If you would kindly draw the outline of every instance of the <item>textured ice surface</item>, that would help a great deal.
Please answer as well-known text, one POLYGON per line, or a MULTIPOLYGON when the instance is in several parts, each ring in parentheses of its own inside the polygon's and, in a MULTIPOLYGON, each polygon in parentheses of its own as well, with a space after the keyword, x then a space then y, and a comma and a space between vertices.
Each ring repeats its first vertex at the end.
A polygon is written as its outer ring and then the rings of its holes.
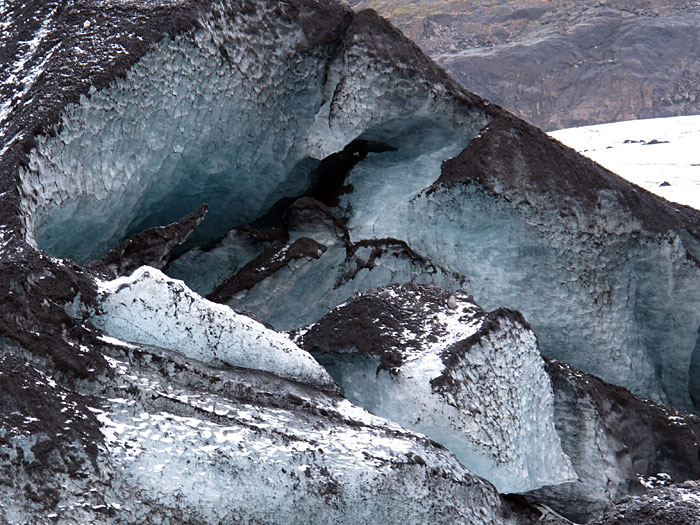
POLYGON ((290 57, 294 28, 279 28, 284 33, 252 46, 227 47, 235 65, 223 60, 215 44, 204 30, 199 32, 194 42, 186 36, 163 42, 110 88, 94 93, 68 109, 62 120, 62 131, 57 138, 41 140, 24 180, 26 193, 41 199, 30 211, 36 226, 37 242, 48 251, 58 256, 71 256, 82 262, 102 255, 123 237, 153 226, 169 223, 205 202, 210 204, 210 214, 198 232, 206 240, 214 239, 232 227, 254 219, 285 194, 302 192, 310 181, 303 145, 295 138, 310 124, 320 97, 321 63, 316 58, 290 57), (271 83, 262 82, 268 67, 288 61, 271 83))
POLYGON ((457 155, 468 144, 454 130, 437 121, 412 119, 400 122, 392 122, 390 126, 380 127, 370 131, 369 137, 379 137, 398 148, 398 151, 370 156, 354 168, 346 181, 353 186, 353 192, 341 198, 340 208, 348 208, 349 227, 353 239, 388 237, 405 239, 408 233, 405 228, 413 211, 410 203, 420 192, 432 184, 439 177, 442 161, 457 155))
MULTIPOLYGON (((405 240, 439 272, 428 273, 408 261, 384 256, 359 271, 352 281, 338 280, 338 269, 348 273, 347 250, 335 243, 318 259, 300 259, 235 295, 228 304, 245 308, 273 322, 279 329, 291 329, 313 321, 357 292, 394 282, 424 282, 448 289, 468 289, 484 307, 493 309, 503 305, 520 309, 534 326, 542 351, 645 396, 687 407, 691 406, 689 371, 697 337, 697 313, 700 303, 696 265, 685 253, 695 245, 673 233, 655 239, 640 233, 638 224, 614 204, 614 195, 599 194, 598 217, 573 216, 563 217, 543 202, 541 213, 525 204, 515 207, 503 198, 485 192, 477 185, 439 186, 410 195, 415 189, 401 180, 423 184, 420 171, 402 173, 393 165, 402 150, 368 157, 349 174, 355 191, 343 197, 337 212, 349 216, 350 239, 392 237, 405 240), (305 308, 286 308, 287 304, 305 304, 305 308), (374 192, 384 195, 375 202, 374 192), (269 302, 271 295, 282 300, 269 302), (408 188, 406 194, 395 188, 408 188)), ((369 262, 370 250, 361 259, 369 262)))
POLYGON ((121 358, 109 360, 115 373, 113 395, 94 408, 113 462, 114 484, 120 488, 112 503, 120 506, 126 522, 155 522, 159 519, 204 523, 370 523, 385 522, 426 523, 430 522, 511 523, 493 486, 469 473, 451 454, 434 446, 428 439, 374 416, 340 398, 324 395, 300 385, 250 371, 215 371, 154 351, 154 356, 131 357, 138 367, 121 358), (178 372, 169 377, 173 364, 178 372), (137 390, 141 397, 129 395, 137 390))
MULTIPOLYGON (((202 28, 194 34, 164 40, 109 87, 90 93, 65 111, 56 137, 40 136, 22 178, 29 239, 51 253, 85 262, 101 255, 130 233, 173 221, 207 201, 210 213, 190 241, 213 242, 235 227, 261 217, 279 198, 302 195, 311 185, 311 173, 318 160, 336 152, 366 131, 379 140, 400 135, 408 126, 428 136, 436 125, 450 136, 450 141, 463 147, 487 121, 485 117, 463 105, 455 104, 444 85, 421 80, 407 81, 412 64, 388 63, 378 57, 368 58, 366 36, 353 33, 336 53, 329 44, 308 48, 307 39, 297 22, 280 17, 273 2, 258 2, 254 9, 241 11, 234 19, 216 14, 202 19, 202 28)), ((437 179, 440 162, 456 151, 457 145, 432 159, 432 171, 424 177, 437 179)))
MULTIPOLYGON (((86 302, 93 292, 87 270, 47 257, 17 239, 84 262, 102 254, 131 232, 173 221, 207 200, 212 211, 193 242, 199 248, 180 260, 197 290, 207 290, 240 271, 259 249, 231 236, 208 251, 227 232, 266 213, 280 199, 306 192, 316 163, 359 137, 388 143, 399 151, 367 157, 348 177, 356 193, 344 195, 336 211, 350 221, 349 243, 322 237, 311 227, 293 232, 289 244, 310 236, 323 246, 318 254, 296 258, 232 299, 258 306, 286 327, 321 312, 366 286, 421 279, 449 288, 470 287, 485 304, 519 306, 535 322, 546 350, 565 354, 648 392, 683 403, 688 401, 689 348, 697 348, 696 272, 676 234, 650 240, 630 217, 614 208, 615 196, 601 192, 597 210, 563 215, 547 207, 550 194, 536 185, 506 201, 472 190, 423 192, 440 174, 441 162, 459 152, 499 111, 464 93, 389 27, 368 13, 353 16, 325 2, 234 1, 177 3, 185 8, 174 13, 163 3, 159 19, 146 10, 159 2, 78 2, 41 16, 59 25, 41 22, 24 29, 23 44, 8 53, 23 69, 8 93, 20 103, 2 103, 1 189, 2 249, 15 237, 12 254, 0 253, 4 279, 0 279, 10 312, 2 317, 0 330, 30 344, 17 355, 42 367, 76 391, 54 390, 48 381, 24 400, 35 405, 16 426, 13 402, 0 403, 3 427, 37 428, 44 436, 13 438, 0 456, 18 477, 0 484, 14 512, 54 505, 47 519, 91 523, 282 522, 493 523, 505 522, 503 505, 491 485, 473 476, 450 454, 427 440, 300 382, 286 381, 272 373, 230 367, 210 368, 183 355, 191 355, 219 367, 224 362, 259 368, 331 389, 329 377, 278 335, 189 293, 184 286, 146 269, 158 286, 121 280, 122 289, 99 290, 106 307, 96 315, 121 337, 168 346, 174 355, 101 336, 83 319, 69 319, 61 308, 80 291, 86 302), (58 462, 43 437, 66 445, 65 433, 94 425, 97 414, 104 438, 88 437, 101 449, 92 471, 75 467, 79 449, 68 446, 58 462), (95 410, 61 412, 72 393, 95 410), (48 43, 56 40, 63 58, 54 59, 48 43), (112 374, 105 373, 104 351, 112 356, 112 374), (21 192, 12 180, 19 169, 21 192)), ((476 370, 494 384, 508 386, 478 403, 537 403, 526 397, 511 400, 518 376, 506 374, 507 353, 488 360, 487 344, 501 344, 481 337, 471 368, 453 367, 452 387, 476 370)), ((513 440, 484 432, 482 450, 507 458, 513 440)), ((439 361, 415 357, 420 370, 438 370, 439 361)), ((15 521, 32 522, 48 513, 27 512, 15 521)), ((532 471, 553 469, 548 459, 540 459, 532 471)), ((488 410, 489 426, 501 406, 488 410)), ((470 400, 480 393, 458 391, 470 400)))
POLYGON ((470 278, 465 286, 484 307, 491 309, 504 304, 522 311, 535 330, 542 351, 645 396, 689 407, 688 370, 697 335, 697 313, 700 303, 697 266, 686 254, 686 247, 678 236, 670 233, 657 239, 640 234, 635 223, 600 194, 598 224, 582 223, 583 217, 561 217, 557 211, 536 213, 526 204, 515 208, 504 199, 481 191, 478 185, 441 186, 414 199, 409 222, 405 227, 407 240, 416 250, 440 264, 470 278))
POLYGON ((628 180, 666 199, 700 209, 700 154, 697 149, 700 139, 700 115, 629 121, 559 130, 549 134, 555 138, 628 180))
POLYGON ((170 265, 167 272, 199 287, 197 292, 210 294, 212 300, 251 312, 273 324, 277 329, 288 330, 316 321, 331 309, 358 292, 392 283, 410 281, 430 284, 448 289, 459 288, 465 279, 421 256, 405 243, 396 239, 374 239, 355 243, 348 237, 345 225, 329 208, 318 201, 307 197, 297 201, 286 211, 284 231, 277 231, 276 239, 257 238, 251 231, 242 229, 231 232, 217 245, 203 250, 195 249, 184 254, 170 265), (304 305, 300 309, 289 305, 304 305))
POLYGON ((189 357, 213 364, 224 363, 235 366, 268 371, 284 377, 308 383, 321 388, 334 389, 333 381, 322 367, 308 354, 289 341, 285 336, 266 328, 259 322, 234 312, 230 308, 205 300, 187 288, 184 283, 169 278, 159 271, 148 267, 141 267, 130 276, 100 283, 100 299, 97 311, 89 320, 107 334, 123 340, 158 346, 180 352, 189 357))
POLYGON ((522 492, 575 479, 576 475, 562 449, 554 425, 552 388, 538 349, 534 333, 523 322, 503 311, 485 314, 464 291, 451 293, 425 286, 407 285, 388 287, 363 293, 331 312, 318 323, 300 331, 298 338, 302 346, 314 352, 340 385, 348 399, 376 414, 428 435, 449 449, 472 471, 492 482, 502 492, 522 492))
POLYGON ((0 401, 0 466, 4 481, 0 485, 0 523, 11 525, 63 523, 114 525, 141 523, 353 523, 402 522, 420 524, 446 521, 485 524, 518 524, 492 485, 468 472, 455 457, 426 438, 370 414, 339 397, 263 372, 240 369, 215 369, 173 352, 102 337, 110 372, 90 379, 74 391, 15 356, 6 356, 0 340, 0 401))

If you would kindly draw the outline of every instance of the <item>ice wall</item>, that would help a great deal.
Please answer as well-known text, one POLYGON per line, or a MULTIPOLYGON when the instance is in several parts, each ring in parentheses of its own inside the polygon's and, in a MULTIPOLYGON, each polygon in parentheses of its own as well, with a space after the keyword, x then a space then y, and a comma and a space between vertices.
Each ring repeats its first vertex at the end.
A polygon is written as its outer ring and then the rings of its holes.
POLYGON ((0 464, 5 482, 0 485, 0 522, 5 523, 87 523, 97 525, 145 523, 329 523, 370 524, 380 521, 418 524, 444 521, 507 525, 521 523, 491 484, 471 474, 454 456, 425 437, 370 414, 339 397, 261 371, 211 367, 176 352, 129 343, 101 335, 99 344, 107 362, 107 372, 81 382, 78 390, 64 386, 50 366, 42 372, 17 355, 0 338, 0 464))
POLYGON ((292 261, 278 271, 258 283, 249 290, 243 290, 230 299, 226 304, 251 311, 272 323, 278 330, 291 330, 307 323, 315 322, 331 309, 359 292, 394 283, 415 282, 424 283, 451 289, 458 289, 462 286, 459 277, 427 261, 412 257, 412 253, 402 245, 389 242, 382 246, 360 246, 349 256, 345 247, 335 243, 317 259, 307 257, 292 261), (290 305, 305 305, 301 309, 290 305), (270 302, 269 297, 277 298, 270 302))
POLYGON ((537 211, 525 203, 515 208, 507 200, 483 191, 476 185, 442 186, 423 193, 413 201, 407 233, 408 241, 418 250, 445 266, 470 276, 469 288, 479 302, 489 309, 504 304, 520 309, 534 327, 543 352, 629 389, 636 394, 684 407, 692 406, 688 394, 691 357, 697 336, 697 313, 700 303, 697 268, 679 237, 670 233, 654 238, 638 231, 638 224, 602 193, 599 200, 601 215, 598 225, 582 224, 579 217, 563 217, 556 211, 545 208, 537 211))
POLYGON ((555 425, 562 439, 562 446, 580 477, 575 482, 546 487, 529 494, 533 501, 541 502, 555 509, 576 523, 588 523, 598 518, 605 508, 629 495, 641 494, 654 485, 655 480, 667 484, 697 479, 700 468, 697 443, 700 432, 700 418, 632 395, 628 390, 601 380, 554 359, 546 358, 546 367, 554 388, 555 425))

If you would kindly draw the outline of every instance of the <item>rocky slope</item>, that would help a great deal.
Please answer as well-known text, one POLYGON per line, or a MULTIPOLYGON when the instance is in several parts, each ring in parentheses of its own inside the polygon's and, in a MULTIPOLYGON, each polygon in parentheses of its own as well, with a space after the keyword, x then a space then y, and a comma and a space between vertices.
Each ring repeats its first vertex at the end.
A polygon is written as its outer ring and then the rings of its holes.
MULTIPOLYGON (((454 347, 443 383, 445 397, 428 390, 427 374, 418 381, 427 391, 418 404, 452 396, 475 411, 489 409, 492 417, 461 422, 514 465, 528 464, 509 480, 516 491, 570 479, 567 458, 557 449, 553 464, 537 447, 518 447, 516 438, 529 432, 527 409, 514 397, 485 388, 473 369, 527 396, 545 417, 533 431, 556 446, 549 411, 554 398, 554 428, 563 428, 562 450, 579 435, 556 420, 557 399, 536 348, 660 401, 692 409, 691 376, 700 322, 699 213, 648 194, 569 150, 518 118, 464 90, 393 27, 369 10, 357 13, 331 1, 238 0, 146 3, 53 1, 0 3, 3 106, 0 112, 0 460, 0 520, 11 523, 202 523, 375 522, 566 523, 550 505, 570 497, 503 496, 441 444, 357 407, 339 394, 330 374, 280 331, 308 326, 365 290, 398 283, 407 302, 417 282, 441 288, 431 293, 462 305, 456 341, 422 339, 420 353, 429 361, 444 343, 454 347), (517 433, 493 415, 500 410, 511 414, 517 433), (483 318, 473 301, 496 313, 483 318), (508 372, 523 369, 530 382, 508 372)), ((691 431, 677 437, 689 455, 697 441, 691 431)), ((602 404, 601 415, 585 413, 618 431, 602 404)), ((652 470, 652 442, 638 449, 652 470)), ((597 513, 600 499, 582 505, 581 512, 597 513)), ((698 477, 693 463, 680 477, 698 477)), ((389 368, 403 369, 382 351, 389 368)))
POLYGON ((595 522, 596 525, 606 525, 610 524, 629 525, 640 523, 652 525, 664 525, 670 523, 696 523, 700 518, 700 514, 697 503, 700 498, 700 489, 697 482, 688 482, 678 486, 658 487, 643 496, 628 499, 606 512, 603 517, 595 522))
MULTIPOLYGON (((531 499, 550 506, 577 523, 584 523, 599 516, 605 508, 628 498, 642 495, 650 488, 698 479, 700 468, 697 443, 700 436, 700 420, 697 416, 672 409, 632 395, 629 391, 601 380, 556 360, 545 358, 547 371, 551 379, 554 393, 554 412, 555 426, 562 440, 562 448, 571 460, 579 478, 574 481, 544 488, 528 494, 531 499)), ((692 501, 688 508, 695 507, 692 501)))
POLYGON ((359 8, 371 7, 390 19, 470 90, 481 95, 546 130, 633 119, 700 114, 700 69, 695 58, 699 51, 700 4, 689 1, 626 0, 543 2, 530 0, 477 2, 466 0, 441 1, 375 0, 350 0, 349 4, 359 8))

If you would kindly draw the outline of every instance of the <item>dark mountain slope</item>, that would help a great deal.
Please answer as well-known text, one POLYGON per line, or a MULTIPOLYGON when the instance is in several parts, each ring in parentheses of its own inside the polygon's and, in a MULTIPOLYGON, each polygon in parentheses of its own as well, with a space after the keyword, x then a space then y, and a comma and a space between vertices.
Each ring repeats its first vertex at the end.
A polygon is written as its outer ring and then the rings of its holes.
POLYGON ((541 2, 532 0, 475 2, 467 1, 349 0, 357 8, 371 7, 390 19, 470 90, 506 108, 545 130, 633 119, 700 114, 700 63, 697 59, 700 49, 700 3, 689 1, 626 0, 541 2))

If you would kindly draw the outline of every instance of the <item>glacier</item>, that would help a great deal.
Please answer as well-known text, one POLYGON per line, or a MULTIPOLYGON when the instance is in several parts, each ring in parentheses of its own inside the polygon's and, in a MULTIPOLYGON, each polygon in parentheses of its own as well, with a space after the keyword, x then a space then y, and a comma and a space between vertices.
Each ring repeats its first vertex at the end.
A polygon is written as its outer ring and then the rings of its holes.
POLYGON ((83 395, 62 387, 35 368, 8 354, 0 356, 0 376, 6 386, 25 386, 0 395, 22 411, 8 420, 3 408, 3 433, 0 437, 0 462, 4 478, 23 483, 21 492, 8 483, 0 483, 0 518, 5 523, 92 523, 96 524, 147 523, 225 523, 237 520, 250 523, 374 523, 378 520, 424 523, 436 518, 474 523, 518 524, 518 516, 490 484, 468 472, 452 455, 426 438, 357 408, 344 399, 274 375, 252 370, 213 368, 178 353, 104 337, 101 346, 108 362, 107 374, 82 386, 83 395))
MULTIPOLYGON (((273 4, 258 4, 235 20, 228 19, 224 5, 204 16, 194 37, 179 35, 159 43, 127 71, 124 78, 99 91, 93 89, 62 113, 59 130, 38 137, 25 170, 21 172, 28 240, 55 255, 85 263, 100 256, 122 239, 149 227, 170 223, 206 202, 209 206, 208 216, 192 237, 201 244, 217 240, 230 230, 264 215, 280 198, 303 195, 313 184, 313 172, 319 161, 364 135, 379 139, 402 135, 406 127, 429 136, 434 126, 464 147, 488 119, 470 105, 450 104, 450 94, 440 82, 410 83, 387 76, 383 67, 361 57, 363 15, 355 17, 341 49, 330 38, 344 19, 324 30, 329 41, 315 45, 293 21, 277 16, 273 4), (247 31, 252 24, 260 34, 251 38, 247 31), (393 111, 397 100, 402 100, 400 112, 393 111), (270 77, 269 70, 280 72, 270 77)), ((437 164, 462 149, 457 145, 436 160, 437 164)), ((394 73, 407 75, 414 64, 405 64, 394 73)), ((440 136, 429 139, 439 144, 440 136)))
POLYGON ((561 448, 559 436, 555 430, 552 388, 533 333, 517 313, 503 310, 486 313, 464 292, 449 292, 422 285, 393 285, 359 294, 330 312, 317 323, 298 331, 295 339, 325 365, 350 401, 374 413, 429 436, 449 449, 473 472, 492 482, 501 493, 523 492, 576 479, 576 474, 561 448))
POLYGON ((323 164, 359 139, 386 146, 344 166, 349 171, 326 203, 345 225, 355 246, 395 238, 438 269, 434 277, 400 260, 370 268, 348 287, 331 273, 348 260, 348 248, 326 246, 319 257, 299 257, 219 302, 236 303, 284 331, 308 324, 359 291, 392 283, 418 281, 449 289, 467 289, 488 310, 504 305, 521 310, 536 332, 543 352, 646 396, 684 408, 692 408, 690 370, 699 324, 698 268, 691 258, 699 222, 692 213, 623 184, 607 171, 573 157, 573 153, 463 90, 408 43, 394 57, 396 30, 370 13, 339 14, 321 28, 296 26, 294 11, 278 16, 271 4, 257 4, 234 21, 219 4, 202 15, 194 35, 177 34, 159 41, 115 82, 84 94, 62 112, 59 126, 37 136, 19 173, 22 183, 21 205, 27 242, 59 257, 69 257, 82 264, 101 257, 116 243, 144 229, 170 223, 206 202, 210 211, 173 260, 173 276, 187 281, 199 293, 212 293, 249 264, 267 270, 262 254, 269 245, 250 242, 234 232, 265 218, 278 219, 285 202, 314 195, 323 164), (196 256, 206 262, 201 268, 186 262, 196 256), (310 310, 287 306, 299 303, 319 306, 310 310), (269 302, 270 294, 279 294, 281 302, 269 302), (528 148, 540 154, 513 154, 528 148), (372 36, 362 28, 378 27, 372 36))
POLYGON ((389 24, 370 11, 356 13, 330 0, 232 0, 128 2, 0 1, 4 70, 0 83, 0 390, 0 521, 69 523, 200 522, 372 522, 567 523, 558 513, 598 518, 604 506, 640 493, 663 472, 676 481, 699 478, 695 418, 653 402, 694 410, 697 394, 699 212, 664 201, 622 180, 499 108, 460 87, 389 24), (489 418, 447 417, 421 428, 396 405, 385 413, 413 429, 368 413, 338 393, 333 377, 281 331, 319 325, 333 308, 344 309, 360 292, 407 283, 436 287, 445 304, 480 305, 492 314, 492 332, 439 317, 430 326, 448 325, 450 337, 437 342, 420 329, 423 350, 413 353, 406 337, 397 351, 368 356, 342 355, 345 395, 381 412, 382 389, 399 394, 408 369, 427 375, 409 384, 414 406, 455 415, 450 401, 489 418), (504 496, 445 447, 465 424, 478 444, 462 456, 502 489, 533 492, 504 496), (536 350, 587 371, 562 372, 536 350), (359 379, 378 388, 356 389, 359 379))
MULTIPOLYGON (((409 281, 429 284, 448 289, 460 289, 467 279, 436 264, 417 253, 405 242, 393 238, 369 239, 353 242, 345 224, 329 207, 311 197, 305 197, 294 202, 283 215, 283 226, 277 234, 287 241, 266 242, 258 238, 257 243, 266 245, 262 252, 213 289, 208 295, 211 300, 253 312, 280 330, 290 330, 317 320, 331 309, 357 293, 387 284, 409 281), (289 308, 289 304, 302 304, 304 308, 289 308), (268 301, 271 296, 277 297, 279 301, 268 301)), ((197 274, 208 259, 215 269, 222 253, 230 253, 232 244, 228 242, 196 256, 197 265, 177 259, 168 269, 169 273, 176 269, 182 273, 176 274, 189 283, 189 277, 197 274)), ((250 237, 245 235, 242 247, 250 246, 250 237)), ((240 242, 243 234, 238 231, 234 238, 240 242)))

